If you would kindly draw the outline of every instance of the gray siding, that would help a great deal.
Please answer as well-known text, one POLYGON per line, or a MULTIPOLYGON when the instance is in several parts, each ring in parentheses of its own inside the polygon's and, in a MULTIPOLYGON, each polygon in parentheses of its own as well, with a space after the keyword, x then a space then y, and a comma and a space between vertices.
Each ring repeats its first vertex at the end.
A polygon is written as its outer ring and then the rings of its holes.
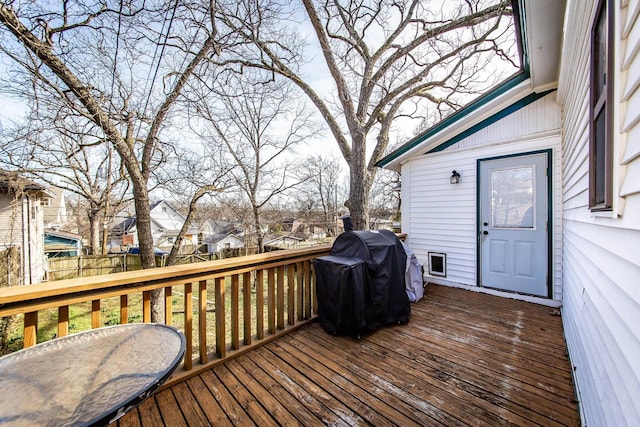
POLYGON ((640 417, 640 411, 637 399, 640 394, 640 257, 640 130, 638 124, 640 117, 640 62, 637 57, 640 45, 640 26, 637 21, 639 1, 616 1, 616 32, 619 36, 616 57, 618 71, 614 77, 616 86, 615 115, 617 126, 615 131, 614 180, 617 193, 613 215, 594 215, 588 210, 589 70, 589 34, 597 2, 589 1, 570 1, 559 85, 559 97, 563 113, 563 204, 564 208, 563 317, 566 337, 578 389, 584 424, 591 426, 636 426, 640 417))

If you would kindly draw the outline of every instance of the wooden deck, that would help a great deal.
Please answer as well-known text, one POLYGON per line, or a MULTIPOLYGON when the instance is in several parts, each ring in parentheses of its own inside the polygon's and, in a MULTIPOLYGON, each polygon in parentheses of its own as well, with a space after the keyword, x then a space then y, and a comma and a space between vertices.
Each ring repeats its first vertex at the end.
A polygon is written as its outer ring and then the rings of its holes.
POLYGON ((557 311, 551 308, 447 287, 428 285, 424 300, 412 305, 412 315, 409 324, 381 329, 357 341, 349 337, 333 337, 324 332, 317 322, 238 357, 153 396, 118 421, 119 426, 290 425, 376 425, 445 425, 515 425, 576 426, 580 425, 560 318, 557 311))

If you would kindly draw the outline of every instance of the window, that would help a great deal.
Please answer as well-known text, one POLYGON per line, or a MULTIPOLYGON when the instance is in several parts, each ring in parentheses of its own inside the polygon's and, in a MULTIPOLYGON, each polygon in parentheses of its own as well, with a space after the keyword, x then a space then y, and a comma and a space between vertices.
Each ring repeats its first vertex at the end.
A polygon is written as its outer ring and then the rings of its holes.
POLYGON ((592 211, 607 211, 612 209, 613 191, 613 87, 613 9, 610 0, 600 0, 591 32, 591 59, 590 133, 589 156, 589 206, 592 211))

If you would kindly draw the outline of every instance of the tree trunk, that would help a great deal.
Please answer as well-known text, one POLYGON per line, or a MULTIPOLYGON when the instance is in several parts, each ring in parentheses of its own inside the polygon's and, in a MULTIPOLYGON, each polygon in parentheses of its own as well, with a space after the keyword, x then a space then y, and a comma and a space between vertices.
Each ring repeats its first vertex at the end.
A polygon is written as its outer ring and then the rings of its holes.
POLYGON ((100 236, 101 225, 99 219, 101 215, 97 209, 90 208, 88 215, 89 225, 89 238, 91 250, 89 255, 98 255, 101 253, 100 236))
POLYGON ((347 203, 354 229, 355 230, 368 230, 368 202, 371 183, 367 169, 366 158, 366 146, 363 133, 359 133, 353 137, 352 150, 352 161, 350 164, 350 190, 349 199, 347 203))
MULTIPOLYGON (((151 228, 150 203, 147 188, 143 185, 134 181, 133 186, 133 192, 135 200, 136 220, 136 225, 138 237, 142 268, 144 269, 151 268, 156 268, 153 237, 151 228)), ((154 323, 164 323, 163 289, 151 290, 151 321, 154 323)))
POLYGON ((261 226, 259 212, 257 208, 253 208, 254 222, 254 226, 256 231, 257 245, 257 249, 258 253, 263 253, 264 251, 264 241, 263 236, 261 230, 261 226))

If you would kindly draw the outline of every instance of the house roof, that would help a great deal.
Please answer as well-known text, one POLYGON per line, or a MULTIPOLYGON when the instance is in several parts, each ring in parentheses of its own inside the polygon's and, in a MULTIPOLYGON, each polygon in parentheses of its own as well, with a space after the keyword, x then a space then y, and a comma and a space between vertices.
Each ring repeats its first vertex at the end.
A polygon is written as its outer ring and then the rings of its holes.
POLYGON ((77 234, 72 233, 53 229, 49 228, 45 228, 44 231, 45 237, 46 235, 53 236, 67 240, 74 241, 80 241, 82 240, 82 236, 77 234))
POLYGON ((137 224, 137 219, 134 217, 128 217, 130 218, 126 218, 122 221, 116 225, 111 228, 112 232, 116 232, 127 233, 133 229, 137 224))
POLYGON ((304 239, 291 235, 270 235, 265 237, 264 242, 265 245, 273 244, 280 241, 284 242, 287 240, 292 240, 300 242, 305 240, 304 239))
POLYGON ((30 180, 24 178, 13 172, 5 171, 0 170, 0 190, 10 192, 14 192, 18 190, 40 193, 45 198, 52 198, 56 195, 44 186, 30 180))
POLYGON ((402 164, 414 156, 442 150, 460 140, 478 131, 549 93, 557 84, 565 4, 565 0, 518 0, 516 17, 519 21, 520 35, 523 53, 523 69, 494 88, 424 132, 416 136, 380 160, 377 166, 393 170, 400 171, 402 164))
POLYGON ((204 243, 211 244, 216 244, 226 239, 235 239, 240 242, 243 242, 243 239, 241 237, 234 233, 228 233, 226 234, 218 235, 205 239, 204 238, 204 243))

